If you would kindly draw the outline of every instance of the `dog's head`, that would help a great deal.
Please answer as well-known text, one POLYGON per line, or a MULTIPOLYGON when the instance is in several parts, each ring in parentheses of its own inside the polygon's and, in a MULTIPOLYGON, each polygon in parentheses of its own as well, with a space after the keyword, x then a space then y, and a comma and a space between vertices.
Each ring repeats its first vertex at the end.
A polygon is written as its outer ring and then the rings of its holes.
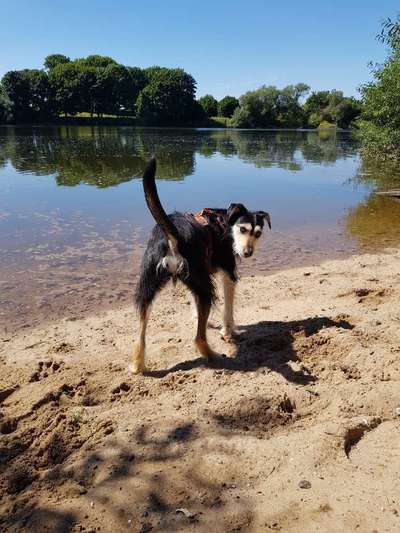
POLYGON ((260 211, 252 212, 247 210, 243 204, 231 204, 227 211, 227 224, 231 227, 233 240, 233 248, 235 253, 241 257, 251 257, 255 251, 258 242, 263 232, 265 220, 271 230, 271 223, 269 214, 264 211, 260 211))

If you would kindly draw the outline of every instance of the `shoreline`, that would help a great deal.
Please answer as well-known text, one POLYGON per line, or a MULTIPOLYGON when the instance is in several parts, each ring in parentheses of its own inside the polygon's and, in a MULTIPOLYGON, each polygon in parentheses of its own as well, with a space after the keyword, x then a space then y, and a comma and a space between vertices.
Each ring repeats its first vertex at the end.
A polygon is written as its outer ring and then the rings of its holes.
POLYGON ((240 128, 225 126, 221 124, 209 124, 186 126, 154 126, 137 124, 134 119, 120 120, 108 119, 93 120, 82 118, 61 121, 38 123, 27 123, 5 124, 0 124, 0 128, 48 127, 57 126, 75 126, 79 125, 88 126, 121 126, 132 127, 136 129, 175 130, 222 130, 245 131, 253 131, 257 132, 268 131, 274 131, 279 132, 283 131, 300 132, 327 132, 354 133, 358 131, 355 128, 345 129, 337 127, 327 128, 240 128))
MULTIPOLYGON (((20 279, 18 284, 21 295, 20 299, 14 294, 7 295, 7 302, 14 300, 15 310, 11 311, 5 306, 4 311, 0 313, 2 324, 0 339, 16 336, 20 329, 29 330, 46 326, 66 318, 81 319, 97 314, 119 309, 123 306, 130 307, 134 313, 133 296, 145 244, 138 243, 134 252, 100 270, 95 263, 73 268, 70 275, 71 279, 54 283, 54 269, 51 274, 50 285, 42 296, 43 290, 33 284, 31 279, 32 271, 28 264, 25 268, 28 274, 25 281, 20 279), (83 287, 81 282, 75 283, 74 278, 81 279, 84 275, 86 283, 83 287), (25 309, 21 297, 26 303, 25 309)), ((349 258, 367 253, 356 252, 351 248, 338 251, 325 252, 321 250, 304 254, 296 258, 289 264, 285 263, 281 264, 267 263, 268 251, 264 250, 254 258, 239 264, 239 277, 258 276, 266 277, 296 268, 320 266, 327 261, 349 258)), ((12 287, 7 281, 5 275, 2 288, 12 287)), ((41 278, 44 271, 37 271, 41 278)), ((58 278, 63 279, 63 271, 58 278)))
MULTIPOLYGON (((0 526, 12 531, 39 530, 45 523, 49 530, 77 531, 85 529, 148 531, 165 528, 178 531, 278 530, 292 532, 319 528, 324 531, 350 530, 397 530, 399 522, 400 504, 397 488, 400 457, 396 451, 400 426, 399 408, 400 348, 398 300, 400 296, 400 250, 393 249, 377 254, 365 254, 282 271, 266 276, 244 277, 239 283, 236 312, 237 324, 245 330, 235 345, 222 342, 216 329, 209 327, 210 345, 225 354, 213 368, 206 367, 192 347, 195 325, 190 316, 188 292, 167 287, 155 304, 149 323, 148 342, 149 376, 133 376, 127 370, 137 327, 131 305, 72 320, 65 319, 31 330, 23 330, 0 346, 0 425, 4 463, 0 463, 0 526)), ((210 322, 220 324, 220 313, 215 309, 210 322)))

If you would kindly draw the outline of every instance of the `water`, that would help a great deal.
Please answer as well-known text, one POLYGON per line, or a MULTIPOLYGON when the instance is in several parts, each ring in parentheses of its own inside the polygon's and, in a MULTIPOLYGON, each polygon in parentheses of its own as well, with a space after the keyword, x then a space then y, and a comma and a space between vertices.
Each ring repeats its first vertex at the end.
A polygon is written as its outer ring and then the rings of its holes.
POLYGON ((140 178, 146 160, 155 152, 158 160, 159 193, 167 211, 177 210, 194 212, 203 207, 226 207, 232 202, 241 202, 251 209, 270 211, 274 231, 266 233, 255 257, 243 264, 244 272, 267 272, 294 265, 307 264, 356 252, 375 250, 399 244, 400 203, 372 194, 377 187, 386 186, 400 178, 398 172, 368 165, 361 160, 357 144, 349 133, 274 131, 139 129, 127 127, 62 127, 0 128, 0 318, 6 331, 62 316, 75 316, 109 306, 120 305, 131 298, 139 262, 152 221, 145 205, 140 178))

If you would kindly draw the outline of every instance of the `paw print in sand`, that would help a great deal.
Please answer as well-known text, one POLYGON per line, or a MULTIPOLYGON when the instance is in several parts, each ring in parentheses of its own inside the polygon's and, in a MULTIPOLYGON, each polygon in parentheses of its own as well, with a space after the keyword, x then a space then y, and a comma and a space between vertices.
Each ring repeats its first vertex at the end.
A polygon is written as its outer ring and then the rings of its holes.
POLYGON ((49 360, 47 361, 39 361, 37 366, 37 370, 31 375, 29 381, 34 382, 40 381, 57 372, 61 367, 64 364, 63 361, 57 361, 49 360))

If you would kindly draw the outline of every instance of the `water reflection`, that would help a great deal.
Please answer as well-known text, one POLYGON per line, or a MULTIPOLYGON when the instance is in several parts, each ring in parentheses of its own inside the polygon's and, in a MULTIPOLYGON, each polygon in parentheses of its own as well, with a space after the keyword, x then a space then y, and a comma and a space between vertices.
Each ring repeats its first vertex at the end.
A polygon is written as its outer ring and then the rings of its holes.
POLYGON ((360 165, 353 179, 354 184, 363 185, 367 184, 371 186, 376 190, 383 190, 396 189, 400 188, 400 163, 391 161, 379 161, 363 157, 360 161, 360 165))
POLYGON ((366 200, 361 202, 355 207, 348 210, 345 220, 347 237, 356 239, 359 251, 374 251, 389 246, 398 246, 400 243, 400 201, 387 197, 371 194, 366 200))
POLYGON ((62 126, 49 128, 0 128, 0 167, 10 163, 16 171, 40 176, 53 174, 58 185, 73 186, 81 184, 94 185, 102 188, 116 185, 140 177, 145 162, 151 154, 156 154, 159 162, 158 175, 159 179, 181 180, 195 173, 195 154, 210 158, 217 154, 227 157, 237 156, 241 161, 262 168, 277 167, 291 171, 301 171, 305 163, 330 164, 356 154, 357 144, 349 135, 338 140, 335 133, 294 131, 288 132, 265 132, 226 130, 158 130, 117 127, 74 127, 62 126))

